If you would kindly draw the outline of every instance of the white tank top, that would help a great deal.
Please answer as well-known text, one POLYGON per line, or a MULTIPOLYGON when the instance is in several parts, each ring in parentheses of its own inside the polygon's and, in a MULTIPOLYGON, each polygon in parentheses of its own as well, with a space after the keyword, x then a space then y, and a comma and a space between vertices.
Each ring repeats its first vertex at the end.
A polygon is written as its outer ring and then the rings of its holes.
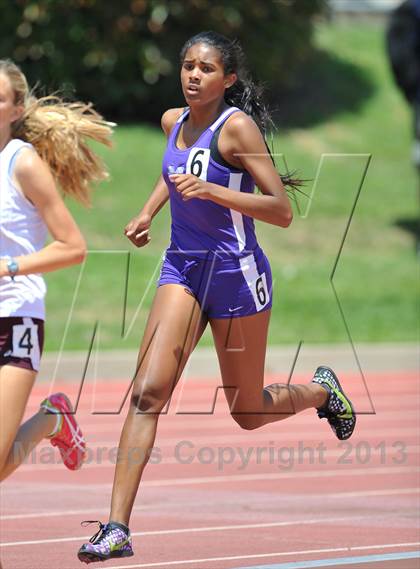
MULTIPOLYGON (((44 247, 48 230, 43 220, 35 207, 12 182, 12 174, 17 154, 23 148, 33 146, 18 139, 12 139, 0 153, 0 257, 16 257, 26 255, 38 251, 44 247)), ((40 273, 22 276, 18 275, 12 280, 9 276, 0 278, 0 317, 28 317, 45 319, 45 308, 44 299, 46 291, 46 285, 40 273)))

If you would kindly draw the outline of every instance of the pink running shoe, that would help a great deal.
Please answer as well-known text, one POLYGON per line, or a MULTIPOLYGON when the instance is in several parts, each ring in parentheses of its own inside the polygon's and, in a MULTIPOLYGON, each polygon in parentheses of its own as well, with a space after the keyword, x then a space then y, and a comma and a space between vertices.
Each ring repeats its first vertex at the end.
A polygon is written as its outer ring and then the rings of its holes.
POLYGON ((49 436, 51 444, 58 447, 65 466, 71 470, 76 470, 81 467, 86 455, 86 445, 80 428, 75 418, 73 409, 70 401, 66 395, 62 393, 57 393, 51 395, 42 402, 40 407, 47 413, 53 413, 57 415, 57 423, 55 429, 49 436))

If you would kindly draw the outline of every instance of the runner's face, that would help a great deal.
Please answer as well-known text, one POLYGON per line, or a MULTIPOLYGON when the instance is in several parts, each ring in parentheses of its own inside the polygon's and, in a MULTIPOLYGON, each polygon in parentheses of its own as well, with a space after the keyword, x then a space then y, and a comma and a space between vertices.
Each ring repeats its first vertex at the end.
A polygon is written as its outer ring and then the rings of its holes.
POLYGON ((14 94, 10 80, 4 73, 0 73, 0 130, 10 129, 10 125, 19 118, 22 112, 22 107, 14 104, 14 94))
POLYGON ((232 85, 236 80, 236 75, 232 73, 225 76, 223 64, 219 50, 204 43, 199 43, 192 46, 186 53, 183 62, 181 72, 181 81, 183 93, 186 100, 189 105, 200 104, 205 104, 223 98, 225 90, 232 85))

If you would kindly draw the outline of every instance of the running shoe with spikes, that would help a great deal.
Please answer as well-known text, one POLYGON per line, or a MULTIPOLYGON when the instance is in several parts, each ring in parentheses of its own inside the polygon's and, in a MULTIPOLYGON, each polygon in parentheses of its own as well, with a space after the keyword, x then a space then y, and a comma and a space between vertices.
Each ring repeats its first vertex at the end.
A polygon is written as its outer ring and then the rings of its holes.
POLYGON ((66 395, 62 393, 57 393, 51 395, 42 402, 40 406, 47 414, 56 414, 56 425, 53 431, 49 436, 50 441, 52 445, 58 447, 60 453, 65 466, 71 470, 76 470, 81 467, 86 454, 86 445, 80 428, 75 418, 73 409, 70 401, 66 395))
POLYGON ((98 521, 86 521, 81 524, 86 525, 93 523, 99 523, 99 531, 91 537, 88 543, 83 544, 78 553, 78 559, 82 562, 87 563, 100 562, 115 558, 131 557, 134 553, 132 547, 130 531, 126 526, 117 522, 111 522, 104 524, 98 521))
POLYGON ((317 409, 317 414, 320 419, 326 418, 333 431, 339 440, 346 440, 351 436, 354 430, 356 422, 356 416, 351 401, 345 394, 335 373, 329 367, 323 366, 319 366, 316 371, 312 382, 316 383, 325 388, 328 393, 328 397, 326 403, 321 407, 317 409))

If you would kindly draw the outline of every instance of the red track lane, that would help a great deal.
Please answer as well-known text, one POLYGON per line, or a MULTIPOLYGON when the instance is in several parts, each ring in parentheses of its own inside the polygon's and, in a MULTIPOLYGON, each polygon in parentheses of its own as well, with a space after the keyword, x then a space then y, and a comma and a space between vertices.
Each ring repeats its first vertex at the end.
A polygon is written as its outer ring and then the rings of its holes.
MULTIPOLYGON (((349 374, 342 379, 357 408, 367 413, 359 415, 357 431, 349 442, 341 443, 335 439, 325 421, 320 422, 312 410, 253 432, 242 431, 229 416, 222 392, 217 395, 214 414, 180 414, 175 412, 210 411, 218 382, 191 380, 177 388, 167 415, 161 417, 153 462, 147 468, 132 517, 131 525, 136 556, 127 560, 108 562, 105 567, 156 567, 190 569, 228 569, 282 564, 297 561, 379 554, 398 553, 420 549, 418 521, 419 502, 420 448, 418 420, 419 402, 417 374, 370 374, 366 378, 376 414, 372 414, 369 397, 360 378, 349 374)), ((115 411, 128 387, 126 382, 98 384, 95 390, 92 385, 84 386, 78 409, 78 416, 89 444, 90 452, 87 463, 80 472, 67 471, 47 444, 42 444, 23 466, 2 486, 1 556, 4 569, 78 568, 76 552, 84 537, 95 531, 80 527, 80 521, 86 519, 106 519, 110 496, 116 449, 125 411, 119 415, 92 414, 91 410, 115 411)), ((419 569, 419 559, 347 565, 353 569, 419 569)), ((40 384, 35 387, 28 406, 28 416, 37 409, 39 400, 48 392, 48 385, 40 384)), ((63 383, 53 388, 65 390, 75 400, 79 387, 63 383)), ((296 378, 295 382, 306 382, 308 378, 296 378)))

